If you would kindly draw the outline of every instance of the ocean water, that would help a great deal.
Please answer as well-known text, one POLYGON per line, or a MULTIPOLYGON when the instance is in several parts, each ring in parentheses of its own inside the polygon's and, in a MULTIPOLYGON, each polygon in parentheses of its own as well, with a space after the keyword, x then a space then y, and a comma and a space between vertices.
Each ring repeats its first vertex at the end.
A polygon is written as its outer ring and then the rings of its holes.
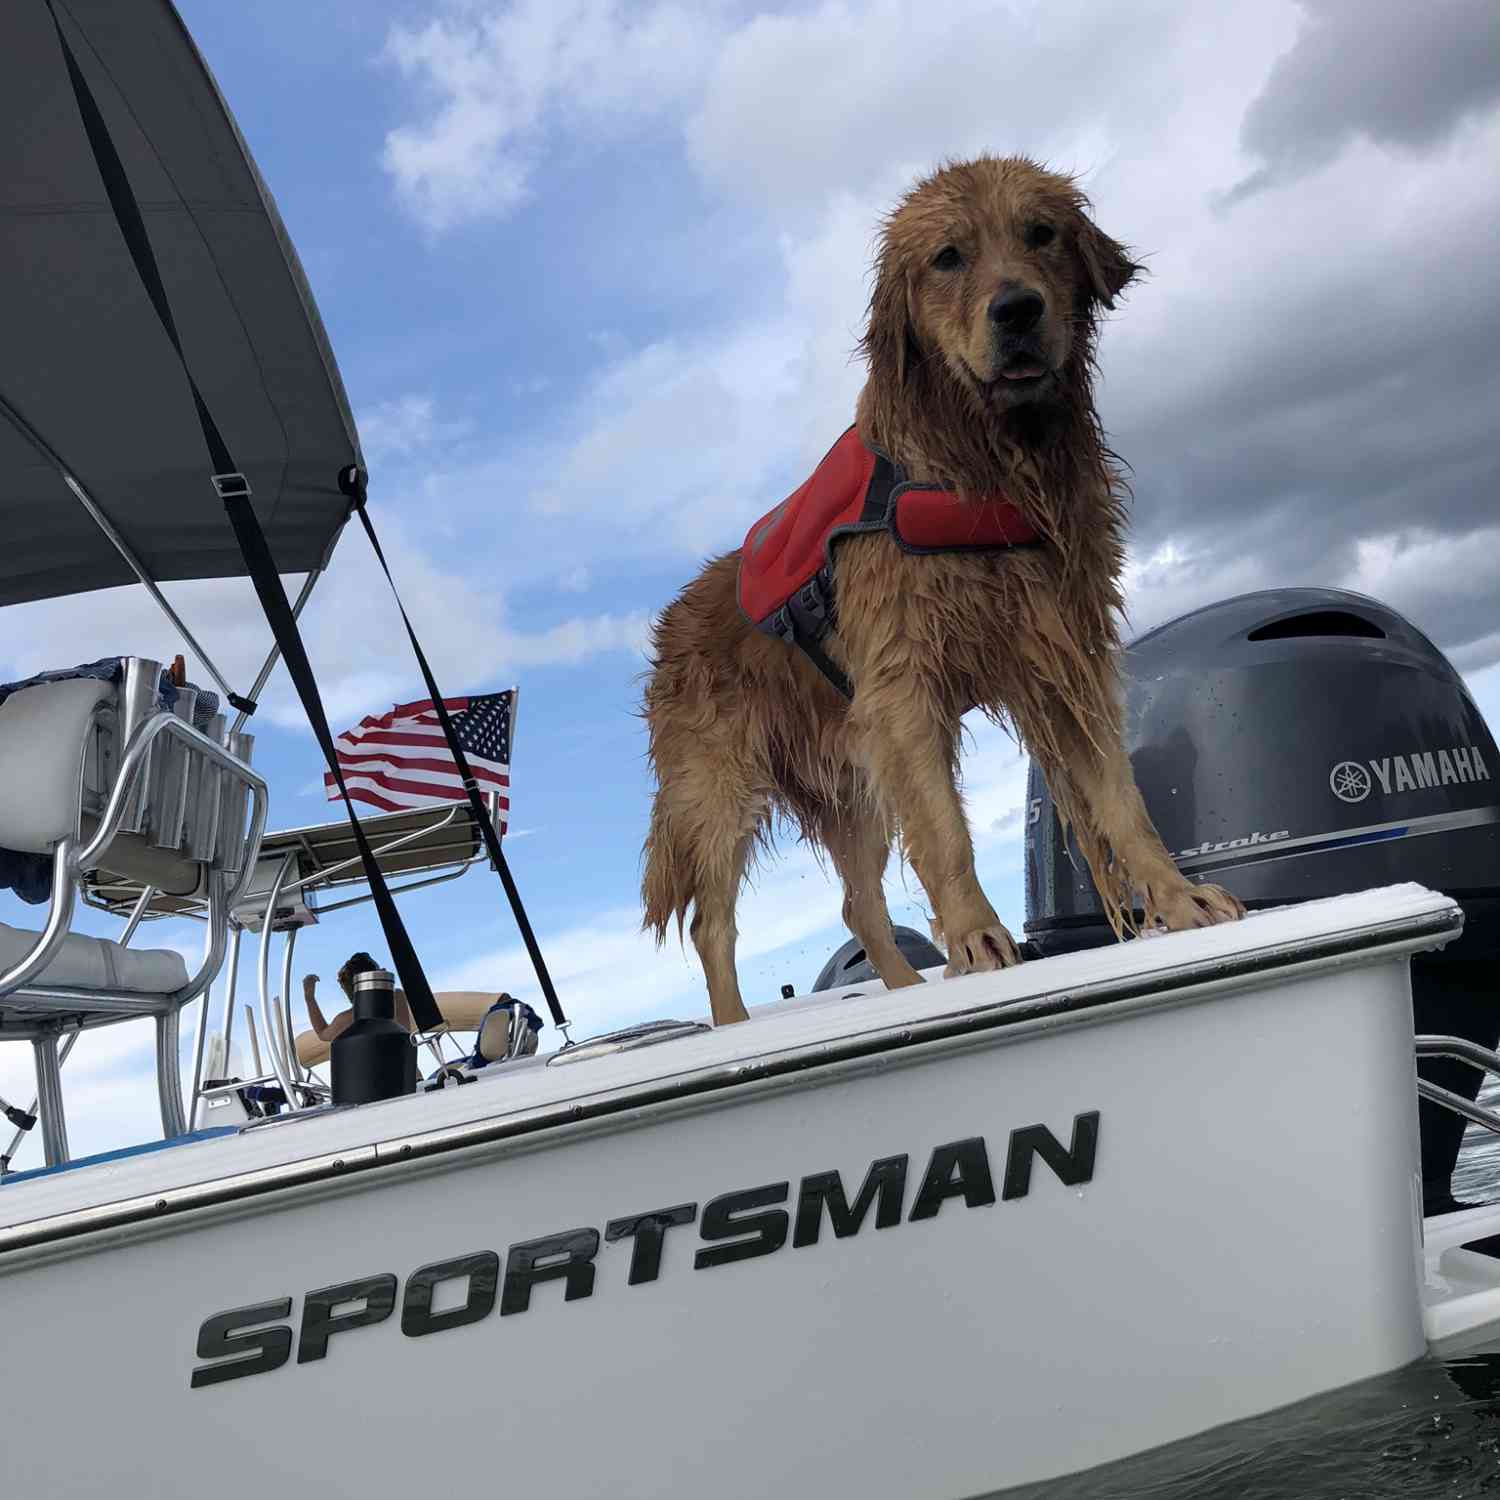
MULTIPOLYGON (((1500 1342, 1447 1360, 1426 1359, 1399 1371, 1073 1477, 1004 1491, 1004 1500, 1291 1500, 1400 1500, 1500 1496, 1500 1342)), ((1472 1202, 1500 1202, 1500 1138, 1476 1127, 1468 1131, 1453 1182, 1455 1197, 1472 1202)), ((1490 1083, 1480 1099, 1492 1108, 1500 1108, 1500 1083, 1490 1083)))

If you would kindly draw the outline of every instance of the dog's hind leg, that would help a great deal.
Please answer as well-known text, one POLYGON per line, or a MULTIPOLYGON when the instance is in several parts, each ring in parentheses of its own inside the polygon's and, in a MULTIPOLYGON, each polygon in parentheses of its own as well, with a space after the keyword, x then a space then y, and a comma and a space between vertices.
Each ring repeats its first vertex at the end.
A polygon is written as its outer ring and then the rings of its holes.
POLYGON ((763 773, 747 749, 744 729, 732 716, 671 695, 648 696, 652 759, 658 783, 645 848, 642 887, 645 926, 661 943, 674 917, 680 929, 691 908, 690 934, 704 970, 714 1023, 719 1025, 747 1019, 735 972, 735 910, 738 893, 755 841, 768 813, 769 794, 763 773))
POLYGON ((818 840, 825 846, 844 885, 843 919, 850 932, 861 942, 885 985, 890 989, 922 983, 921 977, 906 958, 895 942, 892 922, 883 892, 883 878, 889 855, 890 833, 883 819, 873 805, 848 806, 826 815, 817 831, 818 840))
POLYGON ((697 887, 694 896, 694 911, 689 931, 707 980, 711 1014, 716 1027, 749 1019, 737 981, 735 953, 737 935, 735 913, 738 893, 749 857, 753 834, 731 827, 727 818, 723 827, 710 833, 708 846, 701 849, 697 887))
POLYGON ((648 925, 661 937, 672 914, 680 921, 690 905, 693 911, 689 931, 704 970, 714 1024, 721 1025, 747 1019, 735 972, 735 906, 756 835, 768 811, 767 794, 757 786, 753 768, 726 742, 697 739, 696 753, 657 758, 659 783, 647 846, 644 888, 648 925))
POLYGON ((732 798, 723 785, 713 786, 710 778, 683 767, 676 774, 665 773, 653 808, 643 884, 646 928, 661 942, 674 915, 680 924, 690 906, 694 912, 688 929, 705 974, 714 1024, 719 1025, 748 1019, 738 986, 735 963, 735 907, 757 827, 765 811, 764 800, 732 798))

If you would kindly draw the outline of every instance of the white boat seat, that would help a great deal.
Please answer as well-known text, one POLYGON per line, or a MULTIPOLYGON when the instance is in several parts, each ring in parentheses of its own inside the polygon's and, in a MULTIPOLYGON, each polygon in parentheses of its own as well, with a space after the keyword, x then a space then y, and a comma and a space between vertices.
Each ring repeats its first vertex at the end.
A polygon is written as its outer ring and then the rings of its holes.
MULTIPOLYGON (((184 957, 176 950, 126 948, 111 940, 71 933, 63 941, 59 952, 32 981, 34 985, 91 990, 106 994, 168 994, 183 988, 189 979, 184 957)), ((33 949, 39 937, 37 932, 0 923, 0 972, 10 967, 33 949)))
MULTIPOLYGON (((115 704, 116 685, 90 677, 30 685, 9 695, 0 706, 0 848, 45 855, 64 837, 79 834, 87 841, 96 832, 107 789, 101 739, 85 740, 98 708, 115 704), (79 748, 84 750, 84 802, 80 808, 79 748)), ((162 848, 147 834, 120 831, 99 859, 101 867, 116 875, 140 880, 174 896, 192 896, 201 890, 205 867, 181 848, 162 848)), ((185 757, 181 747, 163 741, 160 755, 185 757)))
POLYGON ((113 684, 95 679, 75 679, 32 686, 13 693, 0 705, 0 845, 22 852, 47 853, 62 838, 76 833, 79 810, 79 752, 95 708, 116 698, 113 684))
POLYGON ((185 1134, 187 1124, 178 1079, 178 1025, 181 1008, 204 993, 224 961, 230 915, 252 872, 264 827, 265 781, 248 767, 251 736, 227 730, 215 696, 171 677, 156 659, 123 656, 2 686, 0 695, 0 882, 34 905, 42 888, 51 895, 45 926, 39 932, 0 923, 0 1038, 30 1041, 37 1075, 38 1120, 49 1167, 69 1158, 60 1081, 60 1034, 139 1015, 154 1020, 163 1132, 169 1139, 185 1134), (201 902, 205 921, 203 957, 195 973, 176 949, 142 949, 70 930, 77 902, 117 877, 132 879, 173 899, 201 902), (41 866, 52 878, 41 887, 41 866))

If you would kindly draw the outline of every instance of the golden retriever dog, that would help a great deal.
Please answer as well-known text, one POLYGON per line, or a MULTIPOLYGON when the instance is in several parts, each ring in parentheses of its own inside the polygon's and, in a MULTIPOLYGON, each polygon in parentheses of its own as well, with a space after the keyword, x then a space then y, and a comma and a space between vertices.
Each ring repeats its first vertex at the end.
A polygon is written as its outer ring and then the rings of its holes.
POLYGON ((1059 812, 1073 827, 1117 938, 1145 926, 1180 930, 1238 918, 1244 908, 1220 887, 1190 883, 1175 866, 1147 814, 1122 745, 1117 661, 1125 487, 1093 407, 1098 318, 1142 268, 1094 224, 1075 182, 1024 159, 985 157, 946 166, 917 184, 884 222, 862 350, 869 372, 854 413, 858 437, 910 476, 954 492, 961 505, 1002 494, 1041 538, 1030 546, 914 554, 880 531, 844 536, 830 549, 836 616, 821 649, 853 690, 849 698, 801 650, 757 628, 739 609, 739 551, 712 560, 656 621, 643 709, 657 786, 644 853, 644 924, 661 942, 671 921, 690 922, 716 1025, 746 1018, 735 969, 735 901, 749 862, 779 814, 830 858, 844 886, 843 917, 889 988, 921 982, 896 945, 881 885, 894 835, 926 893, 951 976, 1016 964, 1018 949, 979 885, 958 782, 961 716, 973 706, 1012 729, 1041 767, 1059 812))

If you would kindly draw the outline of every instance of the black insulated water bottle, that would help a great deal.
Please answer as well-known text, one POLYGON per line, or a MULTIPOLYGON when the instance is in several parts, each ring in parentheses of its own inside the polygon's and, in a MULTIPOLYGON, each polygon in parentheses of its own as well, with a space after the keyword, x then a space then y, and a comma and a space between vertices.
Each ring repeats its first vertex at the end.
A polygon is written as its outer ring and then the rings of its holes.
POLYGON ((331 1045, 332 1102, 337 1105, 369 1103, 416 1092, 416 1054, 409 1035, 394 1019, 394 975, 387 970, 370 970, 354 976, 353 1022, 331 1045))

